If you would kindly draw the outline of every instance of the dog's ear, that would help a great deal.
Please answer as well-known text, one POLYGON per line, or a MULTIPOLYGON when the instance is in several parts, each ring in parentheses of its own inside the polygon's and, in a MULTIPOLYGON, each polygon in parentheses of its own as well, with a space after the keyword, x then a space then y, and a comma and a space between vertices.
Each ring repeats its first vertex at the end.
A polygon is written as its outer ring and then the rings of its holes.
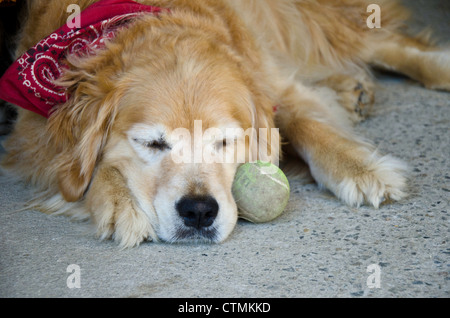
POLYGON ((58 85, 65 86, 70 96, 67 102, 58 106, 49 118, 47 128, 52 138, 51 139, 59 151, 57 173, 59 189, 66 201, 74 202, 82 198, 89 185, 105 144, 111 127, 116 116, 121 95, 120 85, 112 83, 111 72, 96 73, 90 65, 95 65, 94 58, 76 62, 83 65, 71 65, 71 67, 58 82, 58 85))

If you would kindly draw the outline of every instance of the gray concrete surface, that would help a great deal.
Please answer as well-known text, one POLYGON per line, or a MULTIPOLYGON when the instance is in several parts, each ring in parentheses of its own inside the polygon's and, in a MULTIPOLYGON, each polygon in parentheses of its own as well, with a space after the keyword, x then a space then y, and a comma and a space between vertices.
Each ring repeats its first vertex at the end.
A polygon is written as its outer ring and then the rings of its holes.
MULTIPOLYGON (((355 209, 343 205, 328 193, 319 190, 314 184, 304 185, 298 182, 291 182, 292 197, 285 213, 278 219, 270 223, 258 225, 240 221, 230 239, 220 245, 173 245, 149 243, 135 249, 120 251, 113 242, 98 242, 87 230, 89 224, 73 222, 63 217, 51 217, 35 211, 13 212, 21 207, 27 195, 27 187, 0 178, 0 297, 354 297, 450 297, 449 199, 450 195, 450 93, 428 91, 411 81, 383 76, 373 117, 359 126, 358 131, 378 144, 381 151, 392 154, 406 161, 410 166, 410 196, 401 202, 383 206, 378 210, 367 207, 355 209), (71 263, 81 267, 81 288, 69 289, 66 282, 70 274, 66 270, 71 263), (372 264, 377 264, 381 271, 380 288, 369 289, 366 281, 371 274, 366 269, 372 264)), ((414 1, 421 23, 434 25, 444 39, 449 41, 449 1, 414 1)))

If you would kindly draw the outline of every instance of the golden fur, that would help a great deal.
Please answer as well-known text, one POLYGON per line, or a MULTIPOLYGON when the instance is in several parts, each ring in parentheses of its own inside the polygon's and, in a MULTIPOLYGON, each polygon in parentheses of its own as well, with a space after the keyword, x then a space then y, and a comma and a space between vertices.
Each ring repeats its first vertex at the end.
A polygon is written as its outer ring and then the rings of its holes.
MULTIPOLYGON (((197 239, 221 242, 230 234, 237 220, 236 206, 231 194, 231 186, 238 164, 175 164, 164 151, 147 149, 136 141, 151 133, 168 134, 178 128, 186 128, 193 133, 195 120, 201 120, 204 130, 212 127, 269 128, 278 127, 284 142, 307 163, 314 179, 348 205, 357 206, 365 203, 378 207, 385 199, 398 200, 406 196, 405 164, 394 158, 378 154, 372 145, 355 136, 350 124, 365 118, 373 101, 373 82, 367 70, 371 65, 404 73, 430 88, 450 90, 450 56, 423 37, 407 37, 400 32, 408 13, 395 0, 378 1, 382 9, 382 29, 369 29, 366 24, 368 0, 141 0, 137 2, 170 8, 170 13, 139 18, 94 55, 82 58, 66 57, 70 68, 58 82, 71 92, 70 100, 58 108, 49 119, 21 109, 14 131, 5 143, 7 154, 2 162, 3 168, 31 183, 40 191, 39 208, 45 212, 65 214, 75 217, 91 217, 101 238, 114 238, 123 247, 137 246, 145 239, 171 241, 197 239), (187 232, 174 207, 182 195, 214 196, 220 207, 212 234, 187 232), (273 105, 278 105, 278 112, 274 114, 273 105)), ((67 21, 66 7, 74 0, 31 0, 17 49, 18 56, 67 21)), ((82 10, 96 0, 77 0, 82 10)), ((272 159, 280 155, 281 148, 268 151, 272 159)))

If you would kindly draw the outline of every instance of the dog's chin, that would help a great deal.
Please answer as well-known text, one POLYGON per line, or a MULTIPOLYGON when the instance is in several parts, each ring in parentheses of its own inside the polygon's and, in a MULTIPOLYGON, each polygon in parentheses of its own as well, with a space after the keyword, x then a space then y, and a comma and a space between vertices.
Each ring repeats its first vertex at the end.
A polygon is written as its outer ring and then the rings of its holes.
POLYGON ((180 225, 171 231, 164 234, 159 233, 159 240, 166 243, 170 243, 174 244, 178 243, 187 244, 191 243, 194 244, 209 244, 220 243, 221 240, 219 232, 216 227, 212 226, 208 228, 201 229, 197 229, 180 225))
POLYGON ((162 242, 175 244, 179 243, 184 244, 218 244, 223 242, 228 238, 232 231, 233 227, 227 228, 216 223, 208 227, 199 229, 181 224, 176 225, 172 228, 164 230, 160 228, 157 232, 158 240, 162 242))
POLYGON ((217 229, 213 226, 206 228, 202 229, 198 229, 182 226, 177 228, 171 241, 175 243, 219 243, 219 234, 217 229))

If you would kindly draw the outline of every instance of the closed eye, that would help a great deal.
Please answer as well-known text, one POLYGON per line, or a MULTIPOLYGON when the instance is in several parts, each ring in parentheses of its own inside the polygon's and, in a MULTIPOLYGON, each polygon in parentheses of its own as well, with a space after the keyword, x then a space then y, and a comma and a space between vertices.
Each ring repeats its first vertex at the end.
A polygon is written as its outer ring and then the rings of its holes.
POLYGON ((162 138, 160 138, 162 139, 149 141, 140 139, 132 139, 136 142, 142 145, 147 148, 155 150, 163 151, 167 150, 171 150, 171 148, 169 144, 162 138))
POLYGON ((228 146, 234 146, 237 141, 237 138, 229 139, 226 138, 221 141, 218 141, 216 144, 216 150, 221 150, 219 149, 226 148, 228 146))

